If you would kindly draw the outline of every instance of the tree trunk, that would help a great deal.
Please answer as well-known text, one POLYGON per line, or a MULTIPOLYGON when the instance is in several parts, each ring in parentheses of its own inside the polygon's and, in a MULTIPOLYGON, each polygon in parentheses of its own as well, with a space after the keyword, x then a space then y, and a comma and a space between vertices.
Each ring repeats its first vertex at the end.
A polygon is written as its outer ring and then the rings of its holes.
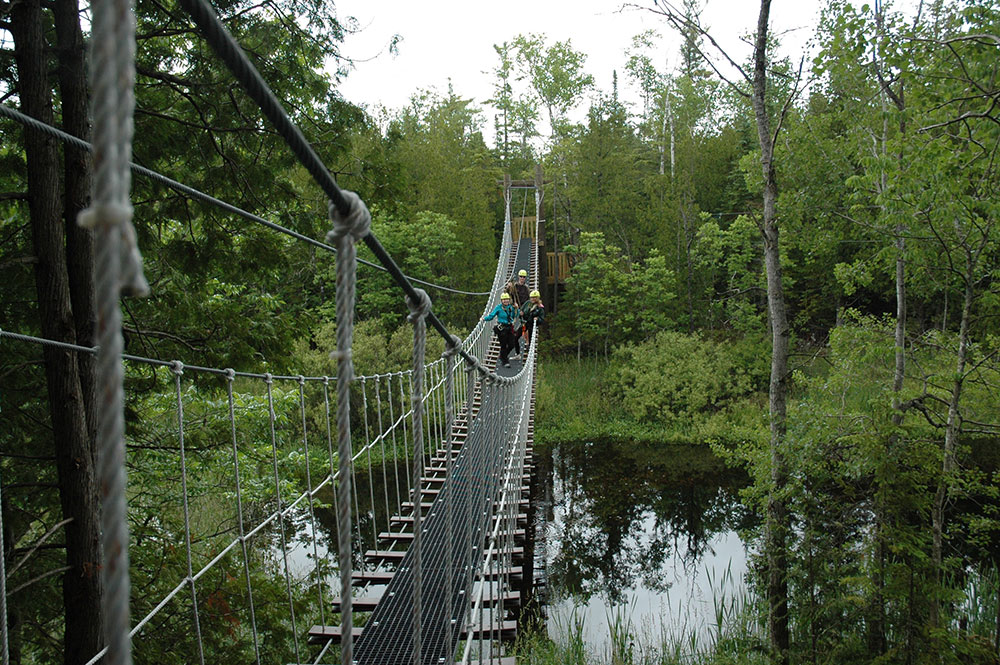
POLYGON ((936 584, 936 593, 931 603, 930 623, 932 627, 940 627, 941 590, 943 583, 943 537, 947 496, 953 484, 952 476, 957 468, 955 453, 960 435, 961 417, 959 412, 966 368, 969 342, 969 321, 974 298, 973 271, 971 265, 967 271, 959 332, 959 345, 956 360, 956 365, 949 403, 945 432, 944 451, 942 465, 942 473, 936 490, 932 516, 932 559, 936 584))
MULTIPOLYGON (((70 144, 64 144, 64 198, 63 215, 66 234, 66 256, 72 308, 78 344, 89 347, 95 345, 97 318, 95 303, 94 253, 94 232, 77 225, 77 216, 89 204, 91 187, 92 163, 90 152, 70 144)), ((53 6, 57 43, 59 81, 63 130, 86 141, 90 141, 90 126, 88 112, 89 92, 86 74, 86 51, 79 21, 79 8, 77 0, 55 0, 53 6)), ((96 360, 92 354, 78 354, 77 360, 87 419, 89 438, 93 441, 96 434, 95 390, 96 360)))
MULTIPOLYGON (((64 661, 67 665, 85 662, 102 647, 101 599, 98 497, 94 474, 92 449, 77 361, 73 352, 45 345, 44 357, 63 517, 71 519, 65 530, 68 569, 63 578, 63 594, 65 614, 64 661)), ((72 343, 77 342, 67 269, 58 175, 60 166, 55 140, 37 131, 25 129, 25 144, 29 209, 36 262, 35 273, 42 337, 72 343)), ((24 0, 12 6, 10 27, 14 40, 21 106, 24 113, 46 123, 52 123, 51 95, 48 82, 41 0, 24 0)))
POLYGON ((769 391, 771 470, 771 488, 767 508, 766 546, 768 567, 768 619, 771 651, 774 662, 785 665, 789 662, 788 579, 787 541, 788 529, 788 515, 782 494, 787 478, 787 462, 783 451, 786 427, 787 374, 789 335, 779 250, 779 232, 776 213, 777 187, 773 156, 773 142, 766 102, 767 37, 770 0, 761 0, 755 44, 752 100, 761 150, 761 166, 764 179, 763 212, 764 259, 766 268, 768 309, 772 335, 772 355, 769 391))

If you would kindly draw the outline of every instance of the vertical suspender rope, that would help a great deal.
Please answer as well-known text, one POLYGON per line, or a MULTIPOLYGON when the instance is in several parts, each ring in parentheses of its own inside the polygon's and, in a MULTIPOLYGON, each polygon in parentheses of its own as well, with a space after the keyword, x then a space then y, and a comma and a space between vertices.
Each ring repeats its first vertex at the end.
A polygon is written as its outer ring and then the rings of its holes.
POLYGON ((421 486, 422 466, 424 462, 423 445, 423 408, 424 360, 426 345, 426 317, 431 308, 431 300, 422 289, 416 289, 419 298, 415 300, 406 297, 406 303, 410 311, 408 319, 414 326, 414 339, 412 361, 413 370, 412 375, 411 400, 413 436, 413 472, 414 482, 412 494, 414 525, 414 565, 413 603, 414 607, 413 626, 413 653, 414 665, 421 665, 422 661, 421 635, 422 609, 421 599, 422 585, 422 533, 421 486))
POLYGON ((454 490, 452 472, 452 458, 454 443, 453 429, 454 421, 454 403, 455 395, 454 378, 456 370, 455 356, 462 341, 453 335, 454 346, 446 349, 443 355, 446 361, 444 395, 444 434, 446 438, 444 445, 446 463, 445 472, 445 482, 448 489, 445 502, 446 540, 446 555, 445 564, 447 611, 445 615, 446 621, 446 638, 447 652, 445 665, 453 665, 454 661, 453 637, 454 625, 453 575, 454 559, 453 516, 453 500, 454 490))
MULTIPOLYGON (((387 523, 386 530, 389 531, 390 509, 388 487, 389 482, 387 468, 389 461, 385 449, 385 431, 383 426, 381 397, 380 376, 376 374, 375 379, 376 410, 378 423, 380 448, 383 470, 383 485, 385 505, 385 518, 387 523)), ((378 540, 376 537, 375 544, 376 550, 378 545, 378 540)), ((395 471, 395 459, 393 459, 393 468, 395 471)))
POLYGON ((398 372, 399 382, 399 401, 400 417, 402 429, 402 434, 404 465, 406 471, 408 487, 412 487, 414 483, 420 483, 419 476, 413 478, 409 455, 410 450, 407 445, 406 404, 406 390, 403 378, 405 374, 408 378, 412 377, 408 372, 398 372))
MULTIPOLYGON (((6 581, 5 549, 2 537, 3 528, 2 517, 2 510, 0 510, 0 658, 3 665, 9 665, 9 639, 7 627, 6 581)), ((2 481, 0 481, 0 492, 2 492, 2 481)), ((0 497, 0 505, 2 505, 2 497, 0 497)))
POLYGON ((325 617, 322 588, 322 577, 320 572, 314 502, 314 490, 311 478, 308 443, 305 392, 305 376, 299 375, 298 377, 303 449, 306 473, 308 502, 311 536, 313 551, 314 571, 315 575, 321 625, 325 625, 325 617))
POLYGON ((101 540, 104 562, 102 567, 104 624, 108 651, 104 662, 110 665, 129 665, 132 659, 129 632, 129 599, 130 595, 125 465, 124 406, 120 297, 123 292, 132 295, 142 295, 149 289, 142 275, 141 259, 135 246, 128 195, 130 181, 128 167, 131 151, 134 71, 135 21, 131 0, 95 0, 92 4, 91 76, 93 87, 94 188, 91 207, 79 214, 79 224, 96 230, 96 304, 98 312, 97 340, 99 345, 97 364, 99 395, 97 434, 98 479, 102 499, 101 540), (129 282, 123 283, 122 275, 130 275, 129 282), (125 268, 121 263, 124 248, 125 268))
POLYGON ((374 492, 374 466, 372 462, 372 455, 371 451, 373 444, 370 433, 367 394, 366 381, 366 377, 362 377, 362 407, 364 415, 365 439, 365 446, 367 450, 369 489, 369 494, 372 517, 373 548, 377 549, 378 542, 377 533, 377 513, 374 492))
POLYGON ((184 366, 180 361, 172 361, 170 370, 174 373, 178 424, 178 439, 180 455, 182 500, 187 570, 187 581, 190 585, 195 634, 198 650, 198 661, 201 665, 205 663, 198 607, 197 591, 194 576, 192 560, 190 516, 188 496, 186 459, 184 435, 184 419, 181 380, 183 374, 184 366))
POLYGON ((249 568, 249 558, 244 525, 241 485, 239 469, 239 457, 237 443, 233 386, 235 371, 231 368, 226 370, 227 392, 234 467, 234 475, 236 494, 239 537, 243 559, 244 573, 247 589, 249 609, 253 639, 256 665, 261 663, 259 640, 254 606, 251 576, 249 568))
POLYGON ((265 379, 269 424, 276 503, 276 515, 282 551, 284 574, 292 629, 292 633, 296 662, 301 662, 299 654, 298 636, 294 609, 288 553, 288 547, 285 526, 285 518, 281 490, 281 484, 278 465, 278 456, 276 434, 276 422, 277 418, 274 406, 272 386, 273 382, 273 376, 267 372, 265 379))
POLYGON ((354 374, 351 352, 353 333, 357 258, 356 241, 367 235, 370 229, 371 217, 365 205, 355 193, 341 189, 342 196, 347 202, 347 206, 338 206, 330 202, 329 213, 333 227, 328 237, 336 246, 337 289, 336 296, 337 348, 331 355, 338 361, 337 392, 338 453, 339 477, 336 500, 339 518, 338 543, 341 590, 341 653, 342 665, 352 665, 353 658, 352 576, 351 540, 352 536, 351 496, 352 458, 350 419, 350 387, 354 374))

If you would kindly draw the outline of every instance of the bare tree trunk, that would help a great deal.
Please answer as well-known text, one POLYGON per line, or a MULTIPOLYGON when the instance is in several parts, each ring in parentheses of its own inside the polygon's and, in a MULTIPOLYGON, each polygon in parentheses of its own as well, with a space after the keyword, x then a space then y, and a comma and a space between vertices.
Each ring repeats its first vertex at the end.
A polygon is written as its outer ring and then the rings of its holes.
POLYGON ((943 536, 945 517, 945 505, 948 493, 953 483, 952 476, 957 468, 955 453, 960 435, 961 417, 959 412, 966 368, 969 342, 969 334, 968 330, 974 296, 974 286, 971 279, 973 271, 970 265, 966 276, 959 334, 959 345, 956 360, 956 365, 949 403, 945 432, 944 451, 941 476, 936 490, 932 515, 932 559, 938 592, 931 601, 930 623, 932 627, 940 627, 941 623, 940 615, 943 557, 943 536))
MULTIPOLYGON (((65 614, 64 661, 67 665, 85 662, 102 647, 98 496, 94 476, 93 455, 78 364, 73 352, 46 346, 44 352, 48 393, 63 516, 71 520, 66 527, 67 565, 69 569, 63 577, 63 594, 65 614)), ((60 208, 59 157, 55 140, 37 131, 25 129, 25 142, 29 208, 36 259, 35 272, 42 337, 74 344, 77 340, 71 301, 65 244, 65 232, 60 208)), ((52 123, 51 93, 48 82, 41 0, 24 0, 12 6, 10 27, 14 40, 22 112, 46 123, 52 123)))
POLYGON ((770 0, 761 0, 755 44, 752 100, 761 150, 761 166, 764 179, 763 213, 764 256, 766 269, 768 307, 772 336, 772 356, 769 392, 771 471, 771 487, 767 510, 767 538, 769 629, 773 662, 785 665, 789 662, 788 577, 787 539, 788 531, 787 509, 781 495, 787 479, 787 463, 784 452, 786 417, 789 335, 779 250, 779 231, 776 213, 777 187, 773 156, 774 145, 766 104, 767 40, 770 0))

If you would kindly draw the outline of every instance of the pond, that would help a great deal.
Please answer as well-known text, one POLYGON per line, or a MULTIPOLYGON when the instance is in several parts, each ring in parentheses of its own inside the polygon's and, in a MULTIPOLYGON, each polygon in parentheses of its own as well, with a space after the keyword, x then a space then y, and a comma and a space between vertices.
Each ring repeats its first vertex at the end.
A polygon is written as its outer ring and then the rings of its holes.
POLYGON ((548 481, 540 483, 538 528, 545 535, 539 539, 535 563, 544 569, 548 630, 553 639, 564 638, 573 622, 584 622, 580 632, 591 649, 600 652, 608 646, 611 623, 626 627, 632 635, 657 644, 705 636, 715 627, 717 603, 741 596, 748 557, 737 531, 753 525, 754 516, 739 502, 739 489, 748 483, 744 473, 730 469, 704 445, 650 445, 592 442, 560 446, 547 458, 535 458, 548 481))

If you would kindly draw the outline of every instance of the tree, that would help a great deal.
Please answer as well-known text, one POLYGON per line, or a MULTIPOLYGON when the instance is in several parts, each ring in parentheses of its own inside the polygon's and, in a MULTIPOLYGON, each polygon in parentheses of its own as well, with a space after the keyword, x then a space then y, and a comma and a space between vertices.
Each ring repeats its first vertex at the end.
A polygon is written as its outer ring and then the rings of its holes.
MULTIPOLYGON (((788 536, 789 518, 783 497, 788 472, 784 444, 789 373, 788 366, 790 328, 788 323, 780 254, 778 217, 776 207, 778 191, 774 155, 775 144, 789 106, 798 93, 797 81, 774 118, 773 98, 768 91, 769 42, 768 31, 770 0, 761 0, 759 16, 754 41, 753 70, 749 73, 718 48, 724 58, 740 73, 743 83, 750 86, 749 92, 733 84, 730 88, 749 100, 754 112, 759 143, 763 193, 761 231, 764 238, 764 262, 766 267, 769 321, 772 335, 772 357, 769 402, 771 437, 770 445, 771 487, 767 510, 767 535, 769 626, 773 656, 779 663, 789 663, 789 632, 786 540, 788 536)), ((693 30, 708 36, 701 27, 667 2, 656 2, 655 7, 678 31, 693 30)))
MULTIPOLYGON (((427 91, 413 97, 409 107, 400 113, 389 126, 388 137, 393 158, 399 165, 403 182, 401 195, 393 211, 397 217, 412 216, 424 211, 438 213, 454 221, 456 235, 463 240, 463 258, 450 265, 449 286, 468 291, 482 291, 488 288, 494 274, 496 241, 494 233, 503 219, 501 197, 497 196, 496 185, 501 173, 493 163, 480 131, 481 113, 471 100, 463 98, 450 89, 446 96, 427 91)), ((480 314, 482 304, 477 298, 461 297, 450 312, 456 321, 469 322, 480 314)), ((415 247, 419 247, 421 236, 417 232, 407 240, 415 247)))
POLYGON ((500 60, 493 73, 496 77, 494 88, 494 96, 487 102, 494 106, 499 113, 495 120, 496 149, 499 155, 502 168, 508 173, 515 173, 530 168, 535 161, 530 141, 538 135, 536 124, 538 120, 537 102, 532 98, 517 94, 514 89, 515 68, 513 58, 514 47, 508 42, 493 46, 500 60))
POLYGON ((531 34, 516 36, 512 43, 518 54, 518 65, 521 76, 527 79, 538 100, 547 112, 550 128, 550 138, 555 139, 566 124, 568 111, 578 104, 584 92, 593 86, 593 77, 582 70, 586 57, 583 53, 573 50, 570 40, 556 42, 547 48, 545 35, 531 34))
MULTIPOLYGON (((103 620, 100 563, 100 511, 95 477, 93 363, 88 359, 78 361, 74 353, 48 346, 44 351, 52 435, 58 472, 61 512, 66 521, 66 574, 62 577, 65 624, 64 663, 83 663, 101 648, 103 620)), ((33 129, 24 132, 28 208, 33 240, 36 288, 41 335, 63 343, 92 342, 94 337, 92 242, 87 231, 75 229, 76 214, 86 200, 90 162, 77 151, 69 151, 65 157, 67 174, 65 206, 58 176, 62 168, 55 140, 33 129)), ((45 28, 47 17, 40 2, 30 1, 12 7, 9 28, 14 38, 18 81, 17 92, 22 112, 51 125, 54 121, 45 28)), ((65 123, 70 131, 86 131, 86 90, 82 82, 82 44, 75 1, 62 0, 55 5, 65 123)))

